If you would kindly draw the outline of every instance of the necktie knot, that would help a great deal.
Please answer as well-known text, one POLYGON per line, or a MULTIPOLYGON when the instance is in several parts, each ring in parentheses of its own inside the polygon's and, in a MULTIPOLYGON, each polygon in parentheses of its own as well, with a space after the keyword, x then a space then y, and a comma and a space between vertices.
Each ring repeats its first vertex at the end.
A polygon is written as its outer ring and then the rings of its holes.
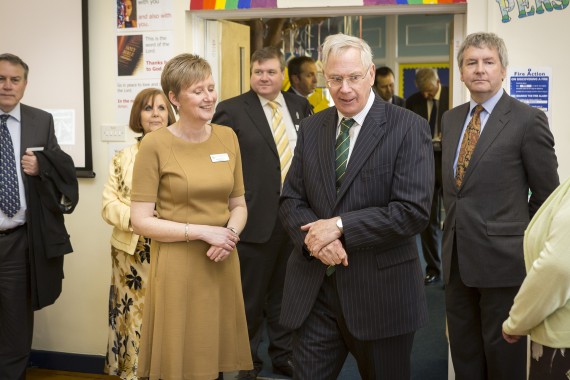
POLYGON ((279 104, 277 102, 273 101, 269 101, 268 104, 272 109, 273 111, 277 111, 279 108, 279 104))
POLYGON ((481 105, 479 104, 478 103, 474 109, 473 113, 473 117, 477 116, 481 115, 480 114, 484 109, 485 108, 481 105))
POLYGON ((343 118, 341 122, 341 133, 343 133, 348 132, 355 122, 355 120, 351 118, 343 118))
POLYGON ((1 116, 0 114, 0 119, 3 124, 7 122, 7 119, 11 116, 8 114, 2 114, 1 116))

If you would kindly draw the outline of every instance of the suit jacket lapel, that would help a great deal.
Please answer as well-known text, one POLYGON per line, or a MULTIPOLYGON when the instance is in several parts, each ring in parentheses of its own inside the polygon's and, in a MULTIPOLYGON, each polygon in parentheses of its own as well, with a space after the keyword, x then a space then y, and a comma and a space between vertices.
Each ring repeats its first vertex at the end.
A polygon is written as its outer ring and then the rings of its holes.
POLYGON ((318 158, 320 166, 320 174, 322 177, 322 182, 324 185, 324 191, 332 209, 337 197, 336 188, 335 159, 335 152, 336 130, 338 120, 336 107, 333 107, 328 110, 320 112, 328 112, 329 114, 323 121, 322 126, 315 126, 319 128, 318 137, 318 158))
POLYGON ((510 98, 505 92, 489 116, 475 148, 464 177, 463 183, 467 182, 472 173, 475 171, 479 162, 493 142, 497 137, 508 122, 508 115, 510 112, 510 107, 507 106, 510 101, 510 98))
POLYGON ((386 103, 376 97, 374 103, 368 113, 361 128, 352 152, 350 156, 344 179, 336 197, 337 201, 341 198, 352 183, 371 154, 378 144, 385 132, 386 119, 385 110, 386 103))
POLYGON ((33 136, 33 128, 30 127, 33 123, 34 115, 24 104, 20 104, 20 118, 21 116, 20 125, 21 129, 20 146, 20 154, 23 155, 26 149, 30 146, 30 142, 33 136))
MULTIPOLYGON (((20 157, 23 156, 27 148, 31 146, 31 142, 33 139, 34 130, 32 126, 34 123, 35 116, 33 112, 24 104, 20 104, 20 118, 21 116, 20 125, 21 130, 20 133, 20 157)), ((27 176, 22 169, 21 171, 21 175, 26 192, 28 195, 28 189, 27 176)))
POLYGON ((264 111, 261 105, 258 95, 254 91, 250 90, 245 100, 245 105, 244 107, 245 111, 249 116, 253 124, 257 129, 269 146, 276 156, 278 157, 278 153, 276 149, 275 142, 271 131, 271 127, 268 122, 264 111))
POLYGON ((451 181, 455 186, 455 177, 453 168, 456 154, 462 133, 463 133, 462 129, 469 111, 469 103, 465 103, 464 105, 458 106, 456 110, 450 113, 449 125, 447 127, 450 132, 446 132, 446 141, 442 144, 449 144, 450 147, 455 147, 452 149, 444 149, 445 155, 442 155, 442 162, 450 162, 449 168, 451 168, 441 175, 443 176, 447 176, 449 181, 451 181))
MULTIPOLYGON (((295 130, 298 134, 298 130, 300 122, 304 117, 303 110, 299 108, 295 102, 291 101, 291 97, 288 97, 285 93, 283 94, 287 108, 292 120, 295 127, 295 130)), ((297 96, 299 95, 294 95, 297 96)))

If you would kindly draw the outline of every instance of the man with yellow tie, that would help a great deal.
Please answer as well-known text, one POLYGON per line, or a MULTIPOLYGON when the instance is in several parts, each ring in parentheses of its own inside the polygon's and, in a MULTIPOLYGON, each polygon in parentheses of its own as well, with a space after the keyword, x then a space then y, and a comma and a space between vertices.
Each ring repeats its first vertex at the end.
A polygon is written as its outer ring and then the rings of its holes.
POLYGON ((310 104, 305 98, 281 91, 284 75, 285 64, 283 56, 277 48, 266 47, 254 52, 251 59, 250 91, 219 103, 212 122, 233 128, 238 137, 241 152, 248 213, 248 220, 238 244, 242 283, 254 370, 250 371, 240 371, 238 378, 255 379, 262 368, 262 361, 257 353, 262 334, 263 319, 267 318, 267 330, 269 338, 269 350, 274 372, 292 376, 293 372, 291 357, 291 332, 279 325, 283 286, 287 261, 292 250, 292 244, 278 218, 279 199, 283 182, 289 168, 297 139, 297 131, 300 120, 312 114, 310 104))

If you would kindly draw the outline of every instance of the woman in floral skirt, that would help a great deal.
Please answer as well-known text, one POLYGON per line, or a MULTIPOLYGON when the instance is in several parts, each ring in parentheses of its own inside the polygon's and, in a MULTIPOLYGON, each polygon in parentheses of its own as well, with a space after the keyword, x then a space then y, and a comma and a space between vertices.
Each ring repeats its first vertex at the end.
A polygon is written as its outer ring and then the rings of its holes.
POLYGON ((109 177, 103 192, 102 217, 106 222, 114 227, 111 239, 112 274, 109 298, 109 331, 105 370, 107 374, 119 376, 123 379, 136 379, 136 372, 138 365, 139 341, 141 334, 142 311, 150 264, 150 239, 136 234, 132 231, 130 219, 130 198, 133 167, 141 139, 145 134, 162 127, 175 123, 175 117, 167 98, 161 90, 153 88, 142 90, 136 97, 131 110, 129 126, 135 133, 143 133, 136 143, 118 152, 111 161, 109 177))

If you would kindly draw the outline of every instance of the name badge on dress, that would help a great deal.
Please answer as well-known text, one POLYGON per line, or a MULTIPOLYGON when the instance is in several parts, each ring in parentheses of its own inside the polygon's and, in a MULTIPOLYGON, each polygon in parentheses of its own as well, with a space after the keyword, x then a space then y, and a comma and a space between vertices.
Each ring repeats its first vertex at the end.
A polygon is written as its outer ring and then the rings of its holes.
POLYGON ((213 162, 225 162, 229 161, 229 157, 227 153, 222 153, 220 154, 212 154, 210 155, 212 163, 213 162))

